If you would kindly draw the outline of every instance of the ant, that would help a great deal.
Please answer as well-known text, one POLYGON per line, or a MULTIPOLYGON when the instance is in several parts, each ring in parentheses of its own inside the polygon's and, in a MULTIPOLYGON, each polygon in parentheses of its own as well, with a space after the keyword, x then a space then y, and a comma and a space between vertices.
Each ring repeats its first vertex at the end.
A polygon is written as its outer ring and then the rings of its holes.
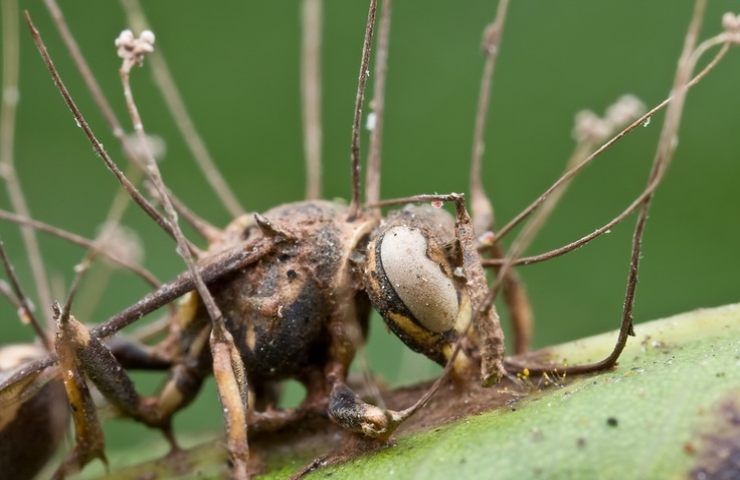
MULTIPOLYGON (((304 80, 305 135, 308 171, 307 199, 251 215, 243 212, 204 152, 200 156, 205 173, 235 217, 225 228, 217 228, 197 216, 165 186, 133 94, 129 75, 148 58, 163 73, 151 30, 123 31, 115 43, 122 64, 119 73, 135 140, 131 140, 101 93, 54 0, 45 1, 82 75, 131 165, 146 179, 147 194, 116 164, 96 136, 64 84, 29 13, 25 16, 31 35, 59 93, 96 152, 130 197, 174 242, 188 269, 173 280, 162 284, 133 261, 105 248, 105 242, 88 240, 31 219, 22 210, 1 213, 2 218, 61 236, 88 248, 64 303, 50 302, 50 325, 42 328, 2 248, 0 252, 11 285, 3 290, 36 332, 41 344, 8 354, 13 360, 0 365, 8 373, 0 377, 2 447, 0 464, 16 478, 31 477, 49 458, 67 426, 66 413, 47 421, 36 416, 68 401, 75 430, 75 447, 55 473, 58 479, 79 470, 95 458, 105 461, 104 440, 88 381, 124 416, 162 431, 175 449, 171 417, 192 402, 208 375, 214 375, 224 415, 232 477, 248 478, 248 429, 280 429, 307 411, 322 412, 343 429, 386 443, 401 424, 424 406, 444 381, 490 386, 518 372, 570 374, 596 372, 614 367, 634 326, 632 317, 643 233, 652 197, 671 161, 686 93, 722 59, 732 44, 740 42, 740 18, 730 13, 723 18, 723 32, 697 45, 696 39, 705 1, 697 1, 670 98, 646 112, 632 97, 623 98, 603 117, 581 116, 575 128, 579 145, 563 176, 509 223, 494 230, 491 203, 482 186, 480 175, 491 80, 498 54, 509 1, 500 0, 495 18, 483 34, 484 68, 480 91, 471 164, 470 213, 462 193, 420 195, 388 200, 380 199, 380 166, 391 0, 381 0, 375 68, 372 125, 364 201, 361 197, 360 130, 379 1, 370 0, 359 71, 350 150, 352 193, 349 204, 317 199, 319 178, 315 41, 307 28, 304 80), (513 267, 560 256, 595 239, 635 212, 638 216, 620 330, 613 351, 601 361, 582 365, 532 364, 524 357, 505 357, 503 333, 494 300, 501 291, 513 322, 515 353, 525 353, 531 340, 532 316, 526 291, 513 267), (522 256, 572 178, 603 151, 667 106, 666 119, 646 188, 622 213, 587 236, 555 250, 532 257, 522 256), (407 346, 445 367, 442 374, 425 394, 406 409, 392 410, 365 402, 347 383, 349 367, 367 336, 369 311, 375 308, 389 327, 407 346), (89 328, 73 315, 73 301, 80 281, 94 259, 103 256, 143 277, 155 290, 102 323, 89 328), (171 309, 164 323, 165 339, 153 346, 112 335, 165 305, 171 309), (303 382, 308 394, 298 410, 274 410, 279 382, 289 378, 303 382), (167 370, 166 384, 152 398, 138 394, 127 369, 167 370), (42 419, 50 447, 47 452, 27 448, 34 439, 26 425, 42 419), (178 223, 181 216, 208 242, 204 250, 185 237, 178 223), (692 77, 698 58, 715 45, 721 47, 705 68, 692 77), (22 467, 15 465, 14 448, 34 451, 34 461, 22 467), (507 252, 499 240, 529 219, 507 252), (496 271, 492 284, 487 281, 486 267, 496 271), (445 202, 454 206, 454 215, 441 208, 445 202), (383 207, 397 208, 383 216, 383 207)), ((316 22, 316 0, 305 0, 305 22, 316 22)), ((137 2, 126 0, 139 15, 137 2)), ((121 219, 112 213, 109 226, 121 219)))

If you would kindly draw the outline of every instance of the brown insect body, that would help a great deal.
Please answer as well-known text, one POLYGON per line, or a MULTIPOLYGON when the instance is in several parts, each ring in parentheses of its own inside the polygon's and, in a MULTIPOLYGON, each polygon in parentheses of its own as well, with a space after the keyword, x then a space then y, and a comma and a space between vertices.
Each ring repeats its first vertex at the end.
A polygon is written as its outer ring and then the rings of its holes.
MULTIPOLYGON (((276 429, 292 419, 291 413, 272 409, 278 400, 277 387, 281 379, 295 379, 307 386, 305 408, 322 411, 342 427, 374 437, 387 438, 400 423, 399 412, 387 411, 364 402, 345 385, 348 370, 358 348, 365 342, 371 304, 379 311, 392 331, 413 349, 442 364, 450 358, 453 346, 470 319, 470 294, 462 268, 462 258, 453 217, 443 210, 409 205, 383 219, 365 210, 350 219, 348 208, 339 202, 307 201, 278 206, 260 215, 245 215, 231 222, 211 244, 202 261, 206 263, 228 250, 270 239, 276 246, 256 262, 212 281, 209 285, 244 364, 249 381, 251 424, 255 429, 276 429), (455 321, 440 330, 438 320, 428 318, 430 310, 419 310, 419 299, 426 301, 429 288, 434 297, 435 283, 441 283, 453 297, 455 321), (399 228, 420 235, 424 248, 402 253, 401 258, 384 257, 385 237, 392 237, 399 228), (435 279, 416 278, 421 289, 406 288, 413 278, 392 284, 386 272, 391 266, 414 269, 421 262, 430 262, 435 279)), ((211 353, 204 345, 211 328, 208 314, 196 292, 186 295, 171 323, 168 337, 150 350, 115 337, 105 347, 72 318, 66 323, 70 336, 83 339, 72 346, 80 360, 79 367, 120 411, 150 426, 169 431, 171 416, 191 402, 211 370, 211 353), (169 380, 157 398, 138 397, 130 380, 117 365, 129 368, 170 369, 169 380)), ((54 380, 16 403, 25 413, 0 427, 5 438, 26 438, 14 427, 35 417, 28 409, 59 407, 67 402, 59 381, 54 380)), ((469 374, 470 359, 478 356, 475 338, 471 334, 455 364, 455 372, 469 374)), ((0 452, 0 467, 17 463, 13 453, 0 452)), ((67 417, 66 413, 44 439, 66 429, 67 417)), ((53 452, 50 444, 49 454, 36 456, 39 469, 53 452)), ((36 471, 20 474, 15 478, 31 478, 36 471)), ((3 399, 11 398, 11 392, 3 390, 3 399)), ((36 375, 27 377, 32 384, 36 375)))
MULTIPOLYGON (((459 247, 455 242, 453 217, 445 211, 428 206, 420 207, 411 205, 390 214, 385 221, 365 213, 349 221, 347 207, 337 202, 321 201, 306 201, 282 205, 253 218, 248 216, 236 220, 224 230, 224 237, 211 244, 209 251, 217 253, 243 242, 257 241, 266 236, 282 237, 274 251, 254 264, 220 279, 210 287, 242 357, 252 389, 259 395, 255 404, 264 405, 260 392, 271 393, 276 382, 289 378, 300 380, 310 393, 326 393, 325 371, 331 361, 340 362, 346 370, 353 358, 355 350, 365 341, 371 304, 377 309, 391 330, 412 349, 443 365, 452 353, 452 346, 470 319, 470 303, 463 274, 455 277, 455 269, 460 267, 459 247), (379 255, 385 234, 391 235, 394 228, 406 228, 419 232, 429 246, 428 251, 407 251, 405 257, 393 260, 402 268, 407 268, 422 256, 447 280, 455 298, 455 321, 442 330, 428 328, 429 320, 423 315, 415 314, 405 302, 413 303, 416 291, 402 299, 397 291, 406 285, 392 285, 379 255), (348 344, 346 353, 332 345, 332 325, 342 330, 348 344)), ((174 336, 208 327, 207 311, 201 307, 194 311, 188 306, 190 313, 185 330, 180 324, 174 336)), ((457 362, 462 366, 475 356, 473 344, 466 344, 465 352, 457 362)), ((418 277, 419 291, 434 290, 434 280, 418 277)), ((176 340, 182 345, 188 344, 187 339, 176 340)))
MULTIPOLYGON (((17 402, 2 405, 0 409, 0 450, 0 468, 3 478, 33 478, 43 467, 56 451, 68 430, 69 416, 65 391, 60 381, 53 379, 28 398, 18 398, 17 402)), ((42 357, 46 354, 45 350, 36 345, 25 344, 21 345, 10 345, 0 348, 0 381, 2 381, 25 363, 42 357)), ((19 396, 26 385, 18 385, 19 396)), ((27 381, 33 381, 35 376, 27 381)))
MULTIPOLYGON (((259 430, 278 428, 291 420, 291 412, 274 410, 280 380, 296 379, 305 385, 307 393, 303 407, 329 416, 342 427, 374 437, 387 438, 399 423, 398 412, 387 411, 364 402, 346 386, 347 373, 357 351, 366 340, 370 307, 376 307, 394 333, 411 348, 444 365, 451 357, 454 346, 464 329, 466 337, 454 365, 458 380, 477 380, 471 365, 484 355, 474 332, 466 330, 471 317, 470 299, 472 295, 465 275, 455 222, 449 212, 428 206, 407 206, 384 219, 365 211, 350 219, 348 208, 339 202, 309 201, 281 205, 260 215, 247 215, 232 221, 210 245, 203 262, 233 248, 269 240, 277 242, 271 252, 258 261, 212 282, 210 287, 243 362, 249 383, 251 418, 250 426, 259 430), (418 235, 423 247, 387 256, 389 240, 400 229, 418 235), (434 317, 438 310, 445 311, 445 305, 424 303, 438 297, 452 296, 449 325, 434 317), (398 280, 387 272, 407 268, 415 277, 398 280), (415 265, 428 264, 427 278, 418 275, 415 265)), ((160 398, 162 415, 153 419, 132 411, 147 424, 166 428, 170 416, 193 400, 206 376, 211 375, 211 354, 203 345, 210 328, 209 315, 194 291, 181 305, 170 329, 170 335, 156 348, 183 365, 170 371, 172 386, 164 388, 160 398), (182 359, 194 360, 186 367, 182 359)), ((113 348, 114 356, 121 361, 130 348, 113 348)), ((126 363, 136 360, 135 356, 127 356, 126 363)))
MULTIPOLYGON (((296 378, 308 389, 302 410, 319 410, 345 429, 385 442, 403 421, 422 408, 450 371, 457 380, 492 385, 505 375, 503 336, 494 300, 501 287, 514 325, 518 353, 526 350, 531 332, 531 315, 526 296, 511 269, 539 227, 537 221, 515 241, 509 254, 496 242, 568 180, 586 161, 569 171, 512 223, 485 239, 492 222, 491 209, 479 180, 488 89, 508 0, 500 2, 495 21, 487 28, 484 43, 487 67, 483 77, 471 172, 473 219, 468 214, 462 194, 422 195, 379 202, 379 128, 374 127, 370 158, 365 205, 360 202, 359 130, 377 2, 371 0, 358 85, 352 147, 353 197, 348 207, 338 202, 312 200, 281 205, 262 214, 240 216, 223 230, 208 224, 170 197, 150 151, 145 166, 154 190, 149 194, 163 205, 167 219, 125 178, 88 126, 62 82, 35 27, 27 14, 30 31, 60 93, 99 155, 138 204, 175 240, 189 270, 92 330, 72 316, 72 293, 64 307, 52 305, 57 329, 55 346, 45 342, 50 355, 0 380, 0 435, 0 472, 13 472, 13 478, 31 478, 49 457, 67 424, 67 414, 49 415, 67 402, 72 405, 76 436, 75 448, 55 474, 59 478, 78 470, 95 458, 105 459, 103 435, 87 384, 88 379, 122 415, 163 431, 176 448, 171 429, 171 417, 192 401, 208 374, 215 376, 227 428, 227 446, 235 478, 247 478, 247 429, 278 429, 294 418, 293 412, 274 410, 278 382, 296 378), (407 346, 447 368, 438 381, 413 405, 398 412, 367 403, 347 386, 348 371, 358 349, 366 340, 370 307, 377 309, 389 327, 407 346), (169 335, 154 347, 110 335, 181 296, 187 295, 169 322, 169 335), (126 370, 140 368, 169 371, 165 384, 155 396, 141 397, 126 370), (177 209, 209 243, 206 252, 188 240, 179 228, 177 209), (487 265, 497 268, 497 279, 489 287, 480 253, 491 255, 487 265), (65 384, 35 382, 44 373, 61 373, 65 384), (455 217, 435 206, 444 202, 454 203, 455 217), (403 206, 382 219, 379 206, 403 206), (43 451, 32 446, 38 435, 49 448, 43 451), (34 457, 21 462, 16 446, 34 457)), ((644 204, 636 233, 619 339, 609 356, 598 362, 575 366, 543 365, 532 370, 583 373, 613 368, 632 329, 632 312, 642 230, 652 192, 661 178, 652 179, 639 201, 613 223, 644 204)), ((147 139, 131 90, 128 73, 153 49, 154 35, 146 30, 137 38, 126 29, 115 42, 123 63, 120 71, 129 114, 142 144, 147 139)), ((386 54, 390 1, 384 2, 381 41, 381 58, 386 54)), ((99 252, 92 241, 84 263, 88 264, 99 252)), ((657 154, 653 172, 663 172, 662 156, 657 154)), ((515 361, 509 370, 531 370, 515 361)), ((115 119, 110 122, 114 133, 122 130, 115 119)), ((25 297, 18 288, 14 295, 19 303, 25 297)), ((382 113, 380 93, 374 106, 382 113)), ((74 293, 84 265, 70 290, 74 293)), ((642 122, 636 121, 615 139, 642 122)), ((27 359, 44 356, 38 352, 27 359)))
MULTIPOLYGON (((347 222, 347 208, 341 204, 324 201, 308 201, 283 205, 267 211, 263 217, 270 222, 270 227, 261 227, 257 222, 237 220, 226 231, 241 230, 238 241, 251 241, 266 235, 285 236, 274 252, 253 265, 218 281, 211 287, 215 298, 225 317, 227 327, 234 337, 236 345, 243 357, 249 380, 254 384, 292 378, 306 382, 313 374, 321 374, 329 356, 329 322, 341 311, 355 311, 363 338, 367 328, 368 299, 360 293, 361 287, 352 258, 355 252, 363 250, 375 222, 364 217, 347 222)), ((227 236, 227 240, 210 246, 213 251, 228 248, 233 239, 227 236)), ((207 313, 201 310, 203 325, 208 324, 207 313)))

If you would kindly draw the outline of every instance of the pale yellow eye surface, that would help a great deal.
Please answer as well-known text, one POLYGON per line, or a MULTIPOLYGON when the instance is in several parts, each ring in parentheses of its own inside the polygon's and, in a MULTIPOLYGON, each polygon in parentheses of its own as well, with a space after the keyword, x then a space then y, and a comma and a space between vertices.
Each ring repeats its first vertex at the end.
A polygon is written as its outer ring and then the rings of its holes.
POLYGON ((432 332, 443 332, 452 328, 458 313, 458 296, 452 280, 446 276, 438 264, 427 256, 427 240, 420 230, 399 226, 388 230, 383 237, 380 250, 380 257, 384 272, 399 298, 421 324, 432 332))

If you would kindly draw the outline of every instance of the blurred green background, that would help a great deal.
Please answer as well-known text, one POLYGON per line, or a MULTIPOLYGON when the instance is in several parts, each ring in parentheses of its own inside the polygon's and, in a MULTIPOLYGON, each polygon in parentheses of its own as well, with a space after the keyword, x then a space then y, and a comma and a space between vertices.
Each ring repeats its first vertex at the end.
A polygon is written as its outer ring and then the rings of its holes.
MULTIPOLYGON (((485 183, 494 200, 498 225, 503 224, 556 179, 572 149, 571 131, 575 112, 588 108, 600 113, 623 93, 633 93, 650 106, 665 98, 669 90, 693 3, 687 0, 667 2, 570 0, 566 1, 521 1, 511 6, 495 77, 484 170, 485 183)), ((191 113, 218 164, 247 209, 259 211, 303 197, 304 183, 299 86, 299 1, 183 2, 159 0, 143 4, 191 113)), ((687 310, 739 301, 740 192, 740 94, 740 53, 732 50, 724 62, 689 95, 675 162, 657 196, 647 230, 636 310, 637 322, 687 310)), ((394 6, 389 67, 382 192, 386 198, 422 193, 467 191, 469 153, 482 59, 478 47, 482 30, 495 14, 496 2, 484 0, 454 2, 397 0, 394 6)), ((17 168, 34 217, 92 237, 104 217, 117 184, 95 156, 58 95, 26 31, 21 29, 21 80, 16 151, 17 168)), ((520 269, 534 304, 537 321, 535 344, 543 346, 615 328, 619 322, 633 222, 632 218, 600 240, 568 256, 520 269)), ((663 117, 659 114, 648 127, 639 129, 598 160, 575 183, 530 252, 548 250, 586 234, 618 213, 644 186, 663 117)), ((366 7, 366 1, 327 0, 324 12, 323 86, 324 176, 326 198, 349 197, 349 139, 366 7)), ((219 226, 230 220, 202 178, 178 134, 146 68, 134 73, 134 88, 147 130, 162 137, 168 146, 162 172, 169 185, 198 212, 219 226)), ((71 27, 120 117, 126 119, 113 40, 127 24, 118 2, 60 1, 71 27)), ((434 374, 435 366, 411 353, 374 317, 369 348, 370 365, 391 384, 409 383, 434 374)), ((41 2, 22 1, 34 17, 67 84, 91 124, 116 160, 123 162, 119 148, 90 99, 41 2)), ((184 270, 171 242, 140 212, 131 208, 124 221, 140 234, 146 247, 146 265, 164 280, 184 270)), ((91 320, 97 321, 128 305, 147 291, 139 280, 116 272, 91 320)), ((217 430, 222 423, 211 384, 176 421, 177 431, 217 430)), ((67 284, 82 251, 41 234, 44 261, 60 286, 67 284)), ((107 422, 107 442, 115 448, 138 443, 147 430, 129 422, 107 422)), ((2 223, 0 232, 26 286, 33 285, 16 227, 2 223)), ((2 304, 1 342, 29 341, 32 332, 18 324, 12 308, 2 304)), ((708 5, 703 38, 719 32, 722 12, 739 8, 740 2, 715 0, 708 5)), ((154 375, 137 375, 142 390, 151 392, 162 377, 154 375)), ((2 208, 9 208, 6 195, 0 195, 2 208)))

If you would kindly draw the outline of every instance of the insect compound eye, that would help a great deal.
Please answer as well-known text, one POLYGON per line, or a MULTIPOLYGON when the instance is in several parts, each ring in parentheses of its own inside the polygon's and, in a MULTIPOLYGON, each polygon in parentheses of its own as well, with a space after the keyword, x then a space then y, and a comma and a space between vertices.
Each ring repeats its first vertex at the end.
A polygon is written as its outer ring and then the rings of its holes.
POLYGON ((379 246, 380 261, 384 275, 400 300, 419 323, 432 332, 439 333, 452 329, 458 314, 459 307, 457 291, 452 280, 443 270, 441 264, 429 257, 429 241, 421 230, 404 226, 395 226, 384 233, 379 246))

